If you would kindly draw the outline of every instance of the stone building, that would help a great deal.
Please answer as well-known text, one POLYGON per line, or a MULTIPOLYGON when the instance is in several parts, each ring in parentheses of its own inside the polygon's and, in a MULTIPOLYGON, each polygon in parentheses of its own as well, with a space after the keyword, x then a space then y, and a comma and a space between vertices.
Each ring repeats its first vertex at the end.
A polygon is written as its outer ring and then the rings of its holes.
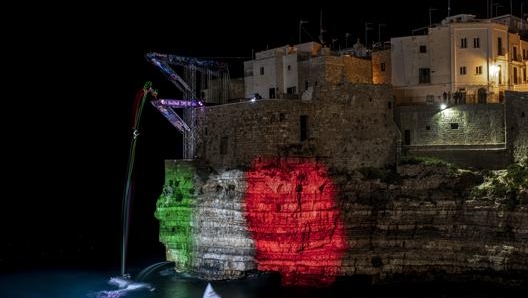
MULTIPOLYGON (((294 46, 285 46, 256 53, 255 59, 244 63, 245 100, 226 105, 213 106, 201 109, 198 113, 196 157, 209 163, 215 167, 227 168, 249 165, 256 156, 315 156, 333 167, 352 168, 367 166, 383 166, 395 163, 399 134, 393 120, 394 107, 390 85, 372 85, 372 67, 370 58, 336 53, 314 41, 294 46), (366 146, 371 150, 363 150, 366 146)), ((388 58, 386 53, 376 60, 380 65, 388 58)), ((386 83, 387 78, 379 75, 378 83, 386 83)))
POLYGON ((286 46, 255 53, 255 59, 244 62, 244 80, 246 97, 250 98, 257 94, 266 99, 297 99, 301 98, 309 99, 314 87, 320 84, 332 84, 340 82, 363 84, 372 84, 371 60, 350 55, 340 55, 316 42, 310 42, 293 46, 286 46))
POLYGON ((478 19, 473 15, 461 14, 445 18, 441 23, 429 27, 426 34, 391 38, 392 85, 394 89, 397 105, 422 104, 494 103, 503 101, 505 90, 528 91, 527 71, 528 53, 528 42, 522 39, 521 19, 511 15, 489 19, 478 19))
POLYGON ((264 99, 209 107, 201 110, 198 130, 197 157, 207 162, 213 167, 228 168, 248 166, 256 157, 301 156, 309 156, 324 160, 328 166, 337 168, 382 167, 388 164, 394 164, 399 137, 398 129, 393 119, 393 106, 390 86, 385 85, 339 83, 341 84, 321 84, 316 87, 311 100, 264 99))

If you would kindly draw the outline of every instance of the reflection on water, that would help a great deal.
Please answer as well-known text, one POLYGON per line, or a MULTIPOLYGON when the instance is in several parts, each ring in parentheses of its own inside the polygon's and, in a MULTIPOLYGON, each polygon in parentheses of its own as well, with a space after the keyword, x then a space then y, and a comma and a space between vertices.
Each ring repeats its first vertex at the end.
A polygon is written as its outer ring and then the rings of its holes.
MULTIPOLYGON (((211 282, 215 291, 223 298, 306 298, 347 297, 370 298, 375 297, 398 298, 412 297, 429 298, 475 298, 498 297, 521 297, 526 296, 526 292, 487 287, 480 285, 469 285, 438 284, 434 285, 410 284, 386 287, 342 283, 331 288, 281 288, 276 280, 269 278, 237 281, 215 281, 211 282)), ((96 298, 98 293, 118 290, 118 286, 109 282, 111 277, 118 275, 116 272, 81 271, 67 270, 47 270, 43 271, 33 271, 5 274, 0 275, 0 297, 5 298, 96 298)), ((183 278, 166 272, 157 272, 145 280, 154 290, 149 287, 139 288, 124 292, 121 297, 132 298, 201 298, 207 285, 207 281, 183 278)))

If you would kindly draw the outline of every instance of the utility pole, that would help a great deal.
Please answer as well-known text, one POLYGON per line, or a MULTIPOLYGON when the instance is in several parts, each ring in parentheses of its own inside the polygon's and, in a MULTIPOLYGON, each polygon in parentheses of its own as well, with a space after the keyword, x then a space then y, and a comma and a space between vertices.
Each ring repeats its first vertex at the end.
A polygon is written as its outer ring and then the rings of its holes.
POLYGON ((339 40, 336 38, 332 38, 332 42, 331 47, 332 50, 335 50, 335 43, 339 40))
POLYGON ((387 25, 383 23, 380 24, 378 24, 378 44, 379 42, 381 46, 381 27, 383 27, 387 25))
POLYGON ((498 9, 504 6, 499 3, 493 3, 493 5, 495 8, 495 16, 498 16, 498 9))
POLYGON ((525 32, 524 22, 524 18, 525 18, 523 9, 524 7, 525 2, 523 1, 520 6, 521 8, 521 30, 523 36, 525 32))
POLYGON ((373 24, 372 23, 366 22, 365 23, 365 45, 367 48, 368 50, 368 31, 373 29, 369 26, 373 24))
POLYGON ((323 19, 323 13, 321 9, 320 14, 320 33, 319 38, 320 42, 324 47, 324 38, 323 33, 326 31, 323 28, 323 22, 322 17, 323 19))
POLYGON ((307 21, 305 21, 301 19, 299 23, 299 44, 301 43, 301 39, 302 25, 309 22, 307 21))
POLYGON ((429 8, 429 27, 433 26, 432 25, 432 11, 438 10, 435 8, 429 8))

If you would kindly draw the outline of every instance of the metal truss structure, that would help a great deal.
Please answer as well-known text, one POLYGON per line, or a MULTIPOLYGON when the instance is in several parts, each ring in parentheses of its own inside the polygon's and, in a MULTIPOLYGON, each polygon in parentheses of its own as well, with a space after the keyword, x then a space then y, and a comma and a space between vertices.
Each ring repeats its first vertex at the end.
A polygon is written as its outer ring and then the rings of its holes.
POLYGON ((229 95, 229 73, 227 64, 221 62, 209 60, 203 60, 191 57, 186 57, 152 52, 145 55, 145 58, 160 70, 168 80, 176 86, 182 93, 183 99, 156 99, 151 102, 171 124, 179 130, 183 135, 183 159, 194 159, 196 151, 197 131, 196 132, 197 123, 201 109, 206 103, 212 103, 217 104, 227 102, 229 95), (176 71, 176 67, 180 70, 180 74, 176 71), (174 109, 180 109, 181 113, 179 113, 174 109))

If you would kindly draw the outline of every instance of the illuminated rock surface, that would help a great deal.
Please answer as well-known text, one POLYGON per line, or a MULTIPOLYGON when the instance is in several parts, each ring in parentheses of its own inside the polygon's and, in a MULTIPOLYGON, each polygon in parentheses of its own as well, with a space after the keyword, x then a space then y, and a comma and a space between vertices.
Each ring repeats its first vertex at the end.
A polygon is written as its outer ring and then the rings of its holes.
POLYGON ((391 179, 373 171, 332 172, 312 159, 285 158, 278 160, 260 160, 244 171, 236 170, 215 171, 186 161, 167 161, 165 190, 158 200, 156 215, 160 222, 160 241, 167 247, 167 261, 174 261, 179 272, 206 279, 237 279, 255 271, 280 273, 282 285, 329 285, 339 278, 365 276, 374 282, 411 278, 420 279, 460 277, 483 279, 489 278, 506 283, 525 283, 528 272, 528 212, 526 187, 514 198, 470 197, 470 190, 483 182, 481 174, 439 166, 408 165, 399 167, 395 177, 391 179))
POLYGON ((346 249, 342 218, 335 202, 336 188, 323 165, 310 161, 277 160, 273 161, 256 161, 246 175, 248 185, 245 200, 249 229, 256 244, 256 260, 260 271, 277 271, 281 273, 283 285, 316 285, 321 286, 333 283, 335 276, 340 274, 342 257, 346 249))
POLYGON ((204 181, 197 174, 201 168, 195 167, 193 163, 166 161, 166 182, 162 194, 158 200, 155 216, 160 222, 160 240, 166 247, 166 259, 174 262, 178 272, 205 279, 232 279, 244 277, 247 273, 255 270, 256 266, 254 262, 254 244, 248 232, 241 200, 244 187, 241 171, 228 171, 218 175, 207 173, 208 180, 204 181))

